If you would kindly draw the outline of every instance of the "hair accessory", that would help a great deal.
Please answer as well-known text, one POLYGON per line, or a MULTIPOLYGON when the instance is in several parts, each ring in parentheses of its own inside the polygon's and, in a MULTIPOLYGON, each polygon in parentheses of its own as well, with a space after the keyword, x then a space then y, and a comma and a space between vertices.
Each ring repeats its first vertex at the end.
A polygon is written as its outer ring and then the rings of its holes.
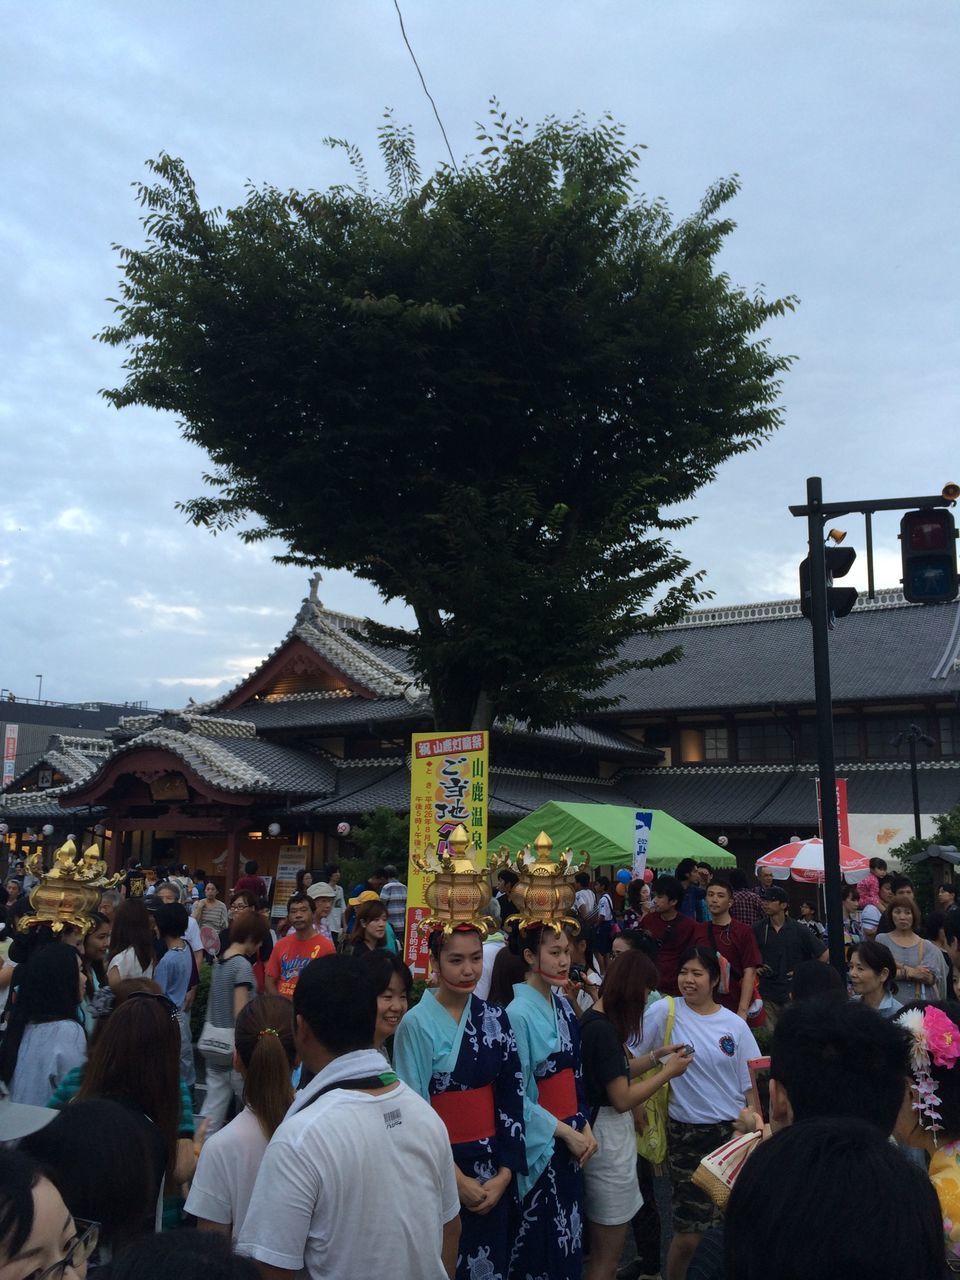
POLYGON ((265 1035, 271 1035, 279 1039, 279 1032, 275 1029, 271 1027, 268 1027, 261 1030, 258 1034, 258 1039, 265 1035))
POLYGON ((478 868, 475 860, 478 850, 470 845, 467 831, 462 824, 457 826, 447 839, 447 851, 413 856, 413 864, 430 878, 425 887, 424 896, 430 912, 416 924, 419 934, 441 933, 446 937, 458 930, 475 929, 483 940, 492 931, 493 921, 484 913, 492 897, 487 868, 478 868))
MULTIPOLYGON (((564 849, 555 860, 552 854, 553 842, 545 832, 540 832, 532 847, 526 846, 517 853, 512 867, 519 877, 509 896, 517 911, 503 922, 505 926, 516 923, 522 932, 537 926, 548 926, 558 933, 567 925, 580 929, 581 922, 573 911, 576 888, 574 876, 590 863, 589 854, 581 852, 582 862, 574 866, 572 849, 564 849)), ((497 865, 510 865, 510 851, 505 847, 498 851, 497 865)))
POLYGON ((931 1064, 942 1069, 952 1069, 960 1056, 960 1030, 945 1013, 933 1006, 927 1006, 924 1010, 910 1009, 896 1018, 912 1035, 911 1068, 914 1079, 914 1090, 916 1097, 912 1107, 919 1113, 921 1126, 933 1134, 935 1146, 938 1132, 942 1130, 940 1109, 941 1102, 931 1070, 931 1064))

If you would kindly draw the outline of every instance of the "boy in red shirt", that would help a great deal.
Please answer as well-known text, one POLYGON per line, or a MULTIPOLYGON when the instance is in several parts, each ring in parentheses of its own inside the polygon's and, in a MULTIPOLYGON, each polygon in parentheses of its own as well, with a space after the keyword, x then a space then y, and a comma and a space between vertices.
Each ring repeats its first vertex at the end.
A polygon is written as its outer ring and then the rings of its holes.
POLYGON ((334 954, 335 948, 330 940, 316 933, 314 926, 314 901, 305 893, 297 892, 288 900, 288 916, 293 929, 274 947, 266 966, 266 993, 279 995, 291 1000, 301 972, 312 960, 325 955, 334 954))
POLYGON ((683 890, 678 880, 671 875, 662 875, 652 884, 653 910, 641 919, 640 927, 648 931, 659 943, 656 960, 658 975, 658 988, 662 994, 679 995, 677 980, 680 955, 696 942, 697 926, 693 920, 679 913, 683 890))

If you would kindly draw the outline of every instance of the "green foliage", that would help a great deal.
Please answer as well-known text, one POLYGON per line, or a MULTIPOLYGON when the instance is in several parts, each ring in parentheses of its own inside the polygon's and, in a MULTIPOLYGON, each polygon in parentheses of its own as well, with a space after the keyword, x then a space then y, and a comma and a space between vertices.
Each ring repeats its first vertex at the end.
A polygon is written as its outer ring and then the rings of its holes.
POLYGON ((183 435, 210 455, 209 493, 181 504, 190 520, 215 532, 235 528, 247 542, 279 537, 288 563, 347 569, 413 608, 414 634, 368 624, 373 640, 408 650, 443 728, 485 727, 498 715, 551 725, 611 705, 603 686, 616 674, 637 664, 622 647, 636 634, 673 622, 702 597, 695 574, 666 538, 686 523, 668 512, 712 479, 723 460, 759 445, 781 423, 778 392, 790 359, 772 354, 762 329, 795 302, 749 294, 716 268, 717 257, 734 224, 723 212, 739 187, 736 177, 716 182, 693 215, 675 222, 662 201, 642 198, 635 189, 640 154, 616 122, 548 119, 531 131, 493 105, 479 156, 421 179, 411 132, 388 118, 379 133, 388 191, 371 192, 362 156, 342 139, 358 184, 305 193, 250 186, 244 204, 205 211, 183 161, 164 154, 148 164, 152 180, 137 186, 147 239, 143 249, 118 248, 122 274, 115 321, 99 337, 126 350, 124 385, 103 393, 118 408, 136 403, 176 413, 183 435))
POLYGON ((364 854, 363 865, 366 869, 363 876, 358 876, 358 880, 365 877, 378 867, 393 863, 403 875, 407 864, 409 834, 408 819, 382 806, 363 816, 360 823, 352 829, 350 839, 364 854))
POLYGON ((960 849, 960 804, 947 812, 936 817, 934 835, 930 838, 912 838, 889 850, 891 857, 899 859, 903 863, 904 869, 914 883, 917 899, 925 913, 936 908, 931 864, 927 862, 911 865, 914 856, 925 851, 929 844, 951 845, 960 849))

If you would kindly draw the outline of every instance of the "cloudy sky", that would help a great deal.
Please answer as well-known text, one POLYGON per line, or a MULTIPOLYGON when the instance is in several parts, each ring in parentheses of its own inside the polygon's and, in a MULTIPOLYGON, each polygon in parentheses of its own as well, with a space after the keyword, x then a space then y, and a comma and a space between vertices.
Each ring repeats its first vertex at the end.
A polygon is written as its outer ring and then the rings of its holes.
MULTIPOLYGON (((283 637, 306 589, 304 573, 272 565, 269 551, 185 527, 173 504, 199 492, 205 457, 180 439, 173 419, 133 408, 116 413, 97 393, 119 383, 121 353, 92 341, 110 317, 118 270, 112 242, 136 246, 143 238, 130 185, 161 149, 184 158, 207 206, 239 204, 246 181, 315 189, 345 177, 344 160, 321 145, 327 134, 357 141, 375 173, 375 134, 386 106, 415 127, 425 170, 443 157, 442 140, 400 36, 393 0, 292 0, 272 6, 245 0, 169 0, 162 5, 36 0, 4 7, 0 78, 4 86, 0 154, 0 684, 19 694, 61 698, 141 699, 168 707, 211 695, 244 673, 283 637)), ((785 427, 765 448, 730 463, 692 506, 698 522, 677 539, 722 604, 794 595, 805 530, 786 507, 802 500, 806 475, 822 474, 828 499, 925 494, 960 476, 960 268, 957 232, 960 11, 952 0, 402 0, 407 30, 458 157, 475 150, 475 127, 491 95, 528 120, 609 110, 645 145, 641 185, 682 215, 692 211, 709 182, 736 171, 744 185, 732 211, 739 224, 721 264, 738 284, 801 296, 801 309, 773 329, 774 348, 799 357, 784 386, 785 427)), ((393 619, 367 585, 330 573, 320 595, 332 608, 393 619)), ((877 520, 878 582, 892 585, 899 576, 895 516, 877 520)))

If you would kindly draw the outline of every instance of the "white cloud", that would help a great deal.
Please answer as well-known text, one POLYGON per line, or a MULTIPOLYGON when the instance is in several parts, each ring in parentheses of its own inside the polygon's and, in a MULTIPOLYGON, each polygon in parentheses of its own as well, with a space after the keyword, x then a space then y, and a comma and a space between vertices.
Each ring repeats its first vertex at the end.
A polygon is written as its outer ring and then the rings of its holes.
POLYGON ((54 519, 52 523, 53 527, 61 531, 86 535, 94 534, 99 529, 99 520, 83 507, 68 507, 61 511, 54 519))
POLYGON ((151 591, 143 591, 139 595, 127 597, 127 603, 133 607, 148 615, 149 626, 161 629, 184 629, 196 630, 204 619, 204 613, 199 607, 189 604, 180 604, 162 600, 151 591))

